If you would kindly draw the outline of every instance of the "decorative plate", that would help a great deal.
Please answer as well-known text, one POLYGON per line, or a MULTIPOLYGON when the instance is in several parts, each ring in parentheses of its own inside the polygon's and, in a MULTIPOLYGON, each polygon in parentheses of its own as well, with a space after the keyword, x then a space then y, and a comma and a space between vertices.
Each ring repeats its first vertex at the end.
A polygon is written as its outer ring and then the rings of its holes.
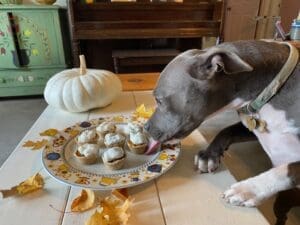
MULTIPOLYGON (((96 164, 90 165, 84 165, 80 163, 75 159, 74 154, 76 147, 75 139, 84 129, 92 129, 104 121, 110 121, 115 123, 117 127, 117 132, 121 132, 126 134, 126 126, 129 121, 132 121, 132 117, 127 117, 119 116, 115 117, 99 118, 78 123, 59 132, 49 141, 44 150, 42 156, 42 162, 47 172, 57 180, 69 185, 98 190, 105 190, 116 189, 134 186, 144 183, 160 176, 169 170, 177 161, 180 151, 180 144, 179 140, 173 140, 162 144, 161 148, 158 152, 151 155, 140 155, 130 152, 125 145, 126 157, 126 161, 122 170, 109 170, 103 163, 100 156, 96 164)), ((139 118, 136 122, 142 124, 147 120, 139 118)), ((99 152, 105 151, 104 146, 99 152)))

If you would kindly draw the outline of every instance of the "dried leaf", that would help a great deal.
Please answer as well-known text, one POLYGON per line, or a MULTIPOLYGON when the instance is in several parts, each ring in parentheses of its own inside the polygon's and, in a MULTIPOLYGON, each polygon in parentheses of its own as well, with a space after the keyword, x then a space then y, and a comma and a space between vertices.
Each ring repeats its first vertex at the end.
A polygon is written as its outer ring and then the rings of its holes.
POLYGON ((126 188, 122 188, 124 189, 118 189, 112 190, 111 194, 117 197, 118 198, 123 200, 124 202, 129 196, 126 188))
POLYGON ((87 221, 85 224, 86 225, 126 225, 128 221, 130 214, 127 212, 133 200, 130 197, 128 198, 122 194, 119 190, 114 190, 111 195, 105 198, 105 199, 100 202, 100 206, 95 212, 87 221))
POLYGON ((35 142, 28 140, 30 141, 26 141, 23 145, 23 147, 34 147, 35 146, 35 142))
POLYGON ((100 209, 96 209, 96 210, 92 216, 86 221, 85 225, 109 225, 109 221, 104 217, 103 212, 103 208, 98 208, 100 209))
POLYGON ((54 129, 48 129, 40 133, 40 136, 47 136, 54 137, 58 132, 58 130, 54 129))
POLYGON ((33 176, 29 178, 23 182, 22 182, 17 186, 17 190, 19 194, 26 194, 33 191, 43 188, 44 184, 44 180, 42 176, 38 173, 33 176))
POLYGON ((42 176, 38 173, 26 180, 20 183, 19 185, 15 186, 8 190, 0 190, 0 191, 2 194, 3 198, 4 198, 17 195, 24 195, 31 192, 38 190, 43 188, 44 184, 44 180, 42 176))
POLYGON ((114 118, 113 116, 113 121, 119 123, 125 122, 124 121, 124 117, 122 116, 115 116, 114 118))
POLYGON ((22 146, 24 147, 31 148, 31 150, 38 150, 42 148, 46 145, 48 144, 48 140, 44 139, 43 140, 34 142, 29 140, 30 141, 26 141, 22 146))
POLYGON ((146 118, 146 119, 151 117, 154 112, 154 108, 150 108, 147 110, 144 104, 142 104, 138 107, 137 108, 134 114, 139 117, 146 118))
POLYGON ((80 196, 74 199, 71 205, 71 211, 74 212, 80 212, 85 211, 93 207, 94 207, 95 201, 95 196, 94 191, 86 189, 83 189, 81 192, 80 196))

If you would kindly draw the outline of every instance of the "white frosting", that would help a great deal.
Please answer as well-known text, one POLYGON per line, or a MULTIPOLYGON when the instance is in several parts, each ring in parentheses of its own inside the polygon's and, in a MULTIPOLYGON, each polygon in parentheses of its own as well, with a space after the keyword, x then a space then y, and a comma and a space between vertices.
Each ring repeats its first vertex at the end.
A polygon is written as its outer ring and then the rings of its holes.
POLYGON ((147 139, 144 133, 140 132, 136 133, 130 133, 130 140, 133 144, 137 145, 144 144, 147 142, 147 139))
POLYGON ((81 143, 86 143, 93 140, 96 136, 96 131, 93 129, 89 129, 84 131, 78 136, 78 142, 81 143))
POLYGON ((113 160, 122 158, 124 155, 125 154, 123 149, 119 147, 114 147, 107 149, 102 155, 102 157, 103 161, 108 162, 113 161, 113 160))
POLYGON ((104 141, 106 145, 110 145, 119 143, 125 140, 125 137, 123 135, 116 133, 109 133, 105 135, 105 139, 104 141))
POLYGON ((96 144, 85 144, 78 147, 78 152, 82 155, 86 157, 92 155, 97 155, 99 150, 99 146, 96 144))
POLYGON ((113 123, 109 122, 105 122, 101 123, 101 124, 97 126, 96 131, 101 133, 106 132, 114 132, 115 130, 115 125, 113 123))
POLYGON ((143 129, 139 124, 131 122, 130 124, 129 122, 127 127, 128 133, 135 133, 142 132, 143 129))

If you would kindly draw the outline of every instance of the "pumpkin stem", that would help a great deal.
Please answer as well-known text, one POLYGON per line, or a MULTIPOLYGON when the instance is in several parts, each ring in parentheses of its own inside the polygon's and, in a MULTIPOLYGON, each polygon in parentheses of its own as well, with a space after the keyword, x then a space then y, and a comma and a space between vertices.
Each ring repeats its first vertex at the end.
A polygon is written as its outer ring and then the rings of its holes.
POLYGON ((86 63, 85 56, 83 55, 79 55, 80 63, 80 75, 85 75, 86 73, 86 63))

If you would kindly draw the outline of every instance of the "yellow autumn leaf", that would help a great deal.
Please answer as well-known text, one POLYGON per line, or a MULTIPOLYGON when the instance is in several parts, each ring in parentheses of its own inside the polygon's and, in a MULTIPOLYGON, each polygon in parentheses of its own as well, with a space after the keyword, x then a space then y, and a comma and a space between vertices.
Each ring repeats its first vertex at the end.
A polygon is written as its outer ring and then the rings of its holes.
POLYGON ((95 196, 94 191, 86 189, 83 189, 81 192, 80 196, 74 199, 71 205, 71 211, 74 212, 80 212, 85 211, 93 207, 95 203, 95 196))
POLYGON ((20 183, 19 185, 15 186, 8 190, 0 190, 0 191, 2 194, 3 198, 18 195, 24 195, 28 193, 33 192, 37 190, 42 189, 44 185, 44 180, 42 176, 38 173, 30 177, 26 180, 20 183))
POLYGON ((44 184, 44 180, 42 176, 38 173, 37 174, 20 183, 17 187, 18 194, 22 194, 20 195, 26 194, 30 192, 35 191, 39 189, 43 188, 44 184))
POLYGON ((115 191, 112 191, 111 195, 107 197, 100 202, 100 207, 96 209, 96 210, 93 215, 89 218, 85 224, 86 225, 126 225, 128 221, 130 214, 127 212, 133 200, 130 197, 128 198, 121 193, 121 191, 117 190, 113 190, 115 191))
POLYGON ((151 117, 154 112, 154 108, 152 108, 146 109, 146 108, 144 104, 140 104, 142 105, 138 106, 134 114, 139 117, 146 118, 146 119, 151 117))
POLYGON ((114 117, 113 118, 114 123, 115 122, 119 122, 120 123, 124 122, 124 117, 122 116, 116 116, 114 117))
POLYGON ((50 128, 52 129, 48 129, 40 133, 40 136, 51 136, 51 137, 55 136, 58 132, 58 130, 54 129, 50 128))
POLYGON ((85 225, 108 225, 110 224, 107 217, 108 216, 104 217, 103 212, 103 208, 97 208, 93 215, 86 221, 85 225))
POLYGON ((31 148, 31 150, 38 150, 45 146, 45 145, 49 143, 48 142, 46 139, 42 139, 44 140, 34 142, 29 140, 30 141, 25 142, 22 146, 24 147, 31 148))
POLYGON ((28 140, 30 141, 27 141, 21 146, 26 147, 34 147, 35 146, 35 142, 28 140))

